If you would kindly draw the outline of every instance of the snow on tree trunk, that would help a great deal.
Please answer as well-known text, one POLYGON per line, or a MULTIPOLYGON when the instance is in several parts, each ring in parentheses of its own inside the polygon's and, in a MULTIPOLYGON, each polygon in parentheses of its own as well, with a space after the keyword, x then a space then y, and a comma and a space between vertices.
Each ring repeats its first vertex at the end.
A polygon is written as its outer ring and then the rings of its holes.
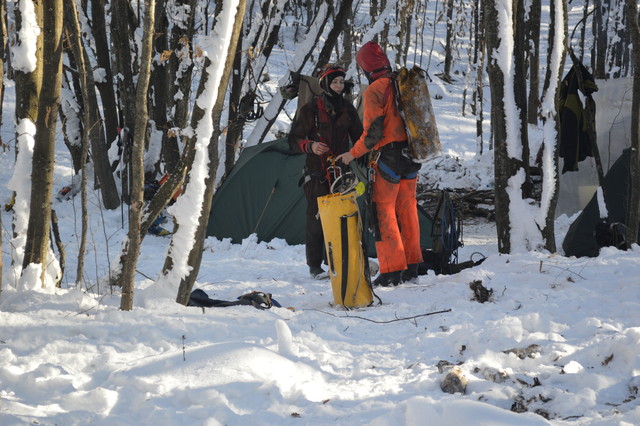
POLYGON ((190 272, 192 267, 189 263, 189 253, 196 243, 195 238, 206 190, 205 181, 209 173, 208 167, 209 163, 208 148, 213 130, 212 112, 219 90, 225 90, 219 86, 224 72, 226 59, 233 30, 235 15, 238 9, 238 0, 225 0, 211 36, 202 40, 201 48, 208 60, 208 65, 204 71, 206 80, 205 87, 196 100, 197 107, 202 110, 202 115, 192 130, 195 141, 195 155, 188 176, 188 182, 183 193, 168 210, 177 220, 177 230, 172 237, 168 256, 171 260, 171 266, 159 277, 153 290, 156 295, 161 294, 171 298, 175 297, 177 286, 190 272))
MULTIPOLYGON (((194 243, 188 256, 188 263, 192 268, 189 274, 180 281, 176 302, 186 305, 189 301, 191 292, 199 273, 202 260, 204 241, 205 241, 216 180, 216 173, 219 163, 218 144, 222 131, 220 127, 221 116, 223 111, 226 92, 219 89, 218 95, 212 110, 213 126, 213 131, 209 148, 209 173, 204 183, 205 187, 204 200, 195 234, 194 243)), ((246 0, 239 0, 238 8, 230 41, 230 49, 227 54, 225 68, 221 80, 220 87, 227 87, 232 71, 236 48, 241 30, 246 7, 246 0)))
POLYGON ((43 7, 43 28, 42 86, 38 99, 38 109, 32 162, 31 193, 29 220, 23 265, 25 271, 33 269, 40 272, 41 276, 30 276, 26 274, 21 279, 28 286, 36 286, 44 288, 54 288, 61 278, 61 268, 51 248, 50 235, 52 215, 51 208, 55 158, 55 141, 62 80, 62 43, 63 9, 62 0, 49 0, 43 7))
MULTIPOLYGON (((10 276, 10 284, 18 286, 18 280, 22 274, 22 267, 30 207, 31 185, 30 179, 25 179, 25 176, 31 176, 35 129, 35 123, 28 119, 23 119, 17 124, 16 133, 19 135, 17 141, 17 156, 14 170, 14 174, 7 185, 8 189, 14 191, 15 195, 13 205, 13 237, 10 244, 13 267, 13 272, 10 276)), ((18 287, 19 291, 26 288, 18 287)))
MULTIPOLYGON (((517 106, 514 87, 525 82, 516 80, 514 53, 514 9, 515 1, 507 0, 499 0, 489 7, 497 22, 497 38, 492 40, 493 50, 490 54, 492 61, 492 66, 498 69, 493 71, 501 74, 501 78, 495 79, 491 86, 502 84, 502 88, 491 95, 502 96, 500 100, 493 98, 492 103, 499 102, 503 107, 501 114, 492 113, 492 120, 504 121, 503 135, 496 133, 496 212, 508 216, 503 218, 498 230, 501 252, 512 252, 522 250, 532 250, 544 247, 545 243, 541 230, 545 225, 545 219, 550 210, 550 199, 555 195, 555 172, 553 167, 549 166, 550 154, 555 152, 555 139, 548 141, 551 146, 547 154, 547 164, 550 168, 547 174, 551 190, 544 204, 544 213, 540 213, 540 207, 535 205, 533 200, 524 198, 522 189, 527 183, 526 167, 529 161, 525 144, 526 140, 521 133, 524 118, 517 106)), ((564 26, 560 25, 559 36, 560 44, 564 39, 564 26)), ((555 82, 551 97, 555 100, 555 82)), ((561 17, 563 8, 559 7, 561 17)), ((553 106, 550 111, 556 111, 553 106)))
POLYGON ((553 14, 552 31, 550 35, 551 50, 549 55, 548 66, 550 72, 549 85, 546 89, 541 102, 541 111, 544 118, 543 133, 544 147, 542 159, 543 179, 541 200, 536 222, 542 230, 545 246, 550 252, 555 252, 554 223, 555 208, 557 203, 559 186, 558 175, 558 143, 559 139, 558 130, 558 101, 559 84, 565 61, 567 33, 566 22, 566 5, 564 0, 554 0, 552 10, 553 14))

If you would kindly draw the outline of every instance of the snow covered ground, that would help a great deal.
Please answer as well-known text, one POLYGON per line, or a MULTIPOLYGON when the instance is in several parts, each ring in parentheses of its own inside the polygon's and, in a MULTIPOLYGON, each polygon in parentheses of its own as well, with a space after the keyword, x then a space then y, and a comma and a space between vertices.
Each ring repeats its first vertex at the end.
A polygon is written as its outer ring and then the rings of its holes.
POLYGON ((118 295, 91 290, 63 289, 51 293, 3 291, 0 304, 0 421, 3 425, 42 424, 147 424, 151 425, 346 424, 405 425, 440 424, 547 424, 546 416, 554 424, 639 424, 638 394, 640 363, 640 292, 637 281, 640 250, 636 247, 628 252, 607 249, 596 259, 577 259, 541 253, 508 256, 496 254, 492 225, 468 226, 461 259, 478 250, 488 256, 484 264, 452 276, 421 275, 419 283, 375 290, 384 304, 349 312, 333 307, 330 282, 310 279, 305 265, 303 246, 288 246, 283 242, 233 244, 209 239, 198 285, 213 298, 230 300, 253 290, 269 292, 283 307, 262 311, 249 306, 205 309, 181 306, 155 293, 153 283, 141 274, 152 276, 160 269, 167 238, 151 237, 145 239, 134 311, 120 312, 118 295), (452 365, 459 365, 469 382, 465 394, 445 394, 439 386, 452 365), (469 284, 478 280, 494 292, 490 302, 475 302, 469 284))

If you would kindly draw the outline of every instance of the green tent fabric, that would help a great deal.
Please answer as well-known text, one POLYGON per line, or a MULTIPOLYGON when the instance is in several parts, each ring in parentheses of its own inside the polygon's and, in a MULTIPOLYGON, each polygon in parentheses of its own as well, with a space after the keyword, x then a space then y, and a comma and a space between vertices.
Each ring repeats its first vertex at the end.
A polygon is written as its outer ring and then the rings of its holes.
POLYGON ((278 140, 273 142, 264 143, 244 149, 235 165, 214 194, 208 226, 207 235, 221 239, 230 238, 233 243, 239 243, 255 232, 260 241, 269 241, 275 238, 285 239, 289 245, 304 244, 304 232, 306 201, 302 190, 298 184, 305 162, 305 156, 291 152, 287 140, 278 140))
MULTIPOLYGON (((305 220, 306 200, 302 189, 299 184, 305 162, 305 155, 291 152, 286 138, 245 148, 232 169, 214 194, 208 225, 207 235, 221 239, 230 238, 233 243, 238 243, 255 233, 259 241, 270 241, 275 238, 283 239, 290 245, 304 244, 305 236, 305 220)), ((421 232, 421 244, 423 248, 432 249, 431 234, 432 221, 423 209, 419 209, 421 232)), ((367 235, 369 257, 375 257, 375 248, 373 236, 367 235)))

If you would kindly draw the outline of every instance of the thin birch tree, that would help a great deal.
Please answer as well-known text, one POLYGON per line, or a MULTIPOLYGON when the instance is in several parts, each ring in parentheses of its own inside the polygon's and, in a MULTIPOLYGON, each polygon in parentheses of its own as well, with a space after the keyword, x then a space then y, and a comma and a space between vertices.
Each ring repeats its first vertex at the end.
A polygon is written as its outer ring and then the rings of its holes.
POLYGON ((68 37, 76 64, 82 102, 82 129, 80 162, 81 174, 80 192, 81 200, 81 230, 76 273, 76 287, 81 287, 84 274, 84 265, 88 228, 87 189, 87 159, 91 137, 100 140, 98 133, 100 128, 92 111, 91 105, 97 105, 96 95, 94 91, 95 83, 92 72, 88 70, 90 62, 82 41, 81 31, 76 4, 71 1, 65 1, 65 20, 68 33, 68 37))
MULTIPOLYGON (((203 212, 208 212, 210 207, 205 205, 207 176, 212 172, 209 168, 211 160, 209 154, 209 146, 214 128, 214 111, 217 103, 219 109, 224 97, 223 93, 229 77, 223 75, 229 71, 235 49, 232 45, 232 39, 239 29, 239 22, 244 12, 244 7, 240 8, 240 0, 226 0, 220 6, 219 17, 235 16, 232 23, 216 20, 214 32, 218 37, 215 46, 210 40, 202 47, 206 53, 203 72, 200 78, 197 98, 192 117, 191 126, 194 130, 185 147, 188 156, 186 165, 188 169, 187 182, 183 193, 172 207, 177 210, 183 210, 188 206, 191 211, 195 210, 199 213, 191 217, 177 216, 177 226, 174 231, 162 273, 156 283, 162 289, 175 292, 175 284, 180 282, 179 303, 187 303, 190 291, 185 290, 185 286, 192 285, 197 275, 192 277, 194 266, 199 269, 201 253, 197 253, 198 259, 194 259, 193 254, 201 250, 201 241, 204 237, 204 232, 199 228, 206 225, 209 216, 203 219, 203 212), (236 11, 234 15, 229 15, 227 9, 236 11), (238 13, 242 15, 235 19, 238 13)), ((215 114, 221 114, 218 109, 215 114)))
POLYGON ((567 7, 566 0, 552 0, 550 9, 551 13, 547 70, 549 75, 548 83, 541 98, 541 110, 543 118, 543 130, 544 140, 542 160, 543 179, 542 192, 539 212, 536 218, 537 226, 541 231, 544 242, 544 248, 551 252, 556 252, 555 235, 555 211, 559 194, 558 161, 560 131, 559 118, 559 102, 560 84, 565 63, 568 40, 567 15, 567 7))
POLYGON ((213 130, 208 147, 209 164, 207 165, 208 173, 204 181, 205 189, 203 203, 198 218, 198 222, 193 243, 188 255, 188 263, 191 268, 186 276, 180 280, 176 301, 181 304, 187 305, 194 284, 197 278, 201 264, 204 245, 216 180, 216 172, 219 163, 218 148, 218 141, 221 136, 220 122, 225 100, 226 91, 222 89, 228 86, 229 81, 235 58, 236 47, 239 39, 246 7, 246 0, 239 0, 228 50, 216 100, 211 112, 212 118, 213 130))
POLYGON ((140 230, 143 204, 144 168, 144 155, 145 139, 149 116, 147 105, 147 99, 151 70, 152 47, 155 12, 155 0, 145 0, 144 19, 144 32, 140 62, 140 72, 137 80, 134 136, 131 159, 132 184, 130 195, 129 229, 125 244, 125 261, 123 265, 122 280, 122 292, 120 310, 128 311, 133 308, 133 301, 136 267, 140 251, 141 239, 142 241, 140 230))

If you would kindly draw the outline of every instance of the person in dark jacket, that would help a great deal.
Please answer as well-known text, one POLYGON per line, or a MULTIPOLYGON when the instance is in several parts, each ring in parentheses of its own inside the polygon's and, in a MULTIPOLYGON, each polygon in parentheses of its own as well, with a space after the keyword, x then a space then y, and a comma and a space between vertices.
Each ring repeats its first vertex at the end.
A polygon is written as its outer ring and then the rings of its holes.
POLYGON ((356 55, 356 61, 367 77, 370 83, 364 94, 364 131, 349 152, 339 155, 338 160, 346 164, 372 151, 379 153, 378 161, 373 167, 375 179, 373 186, 372 202, 376 214, 377 222, 376 249, 380 266, 380 274, 372 284, 381 286, 397 285, 402 282, 413 281, 418 278, 418 266, 423 260, 420 245, 420 235, 416 196, 417 174, 422 165, 411 161, 408 151, 408 140, 405 124, 395 101, 395 87, 390 63, 386 55, 376 42, 368 42, 363 45, 356 55))
POLYGON ((360 137, 363 128, 355 107, 344 99, 345 73, 344 69, 334 64, 328 64, 321 68, 318 74, 320 85, 323 91, 321 95, 315 97, 307 104, 301 107, 294 121, 289 136, 289 142, 293 151, 307 153, 303 187, 307 201, 305 238, 306 246, 306 258, 310 273, 315 278, 320 279, 329 276, 321 267, 324 256, 324 236, 318 214, 317 198, 329 194, 330 190, 326 171, 327 159, 348 151, 352 143, 360 137))

